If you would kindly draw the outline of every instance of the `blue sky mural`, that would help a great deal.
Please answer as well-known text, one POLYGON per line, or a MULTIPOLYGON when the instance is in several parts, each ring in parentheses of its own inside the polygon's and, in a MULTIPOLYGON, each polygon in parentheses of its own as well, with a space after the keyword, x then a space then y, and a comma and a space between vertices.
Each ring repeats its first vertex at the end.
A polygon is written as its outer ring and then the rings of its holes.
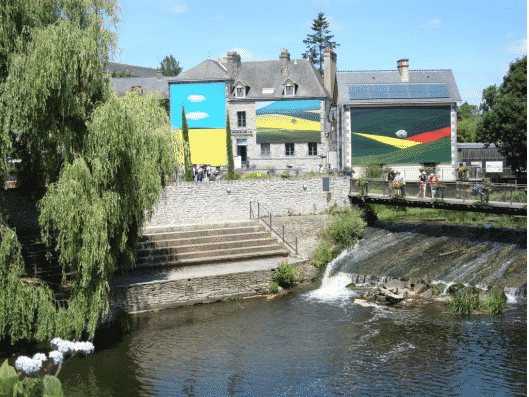
POLYGON ((214 83, 170 84, 170 91, 171 115, 171 127, 181 129, 182 125, 181 106, 184 105, 187 123, 189 128, 225 128, 226 124, 225 91, 225 83, 220 82, 214 83))

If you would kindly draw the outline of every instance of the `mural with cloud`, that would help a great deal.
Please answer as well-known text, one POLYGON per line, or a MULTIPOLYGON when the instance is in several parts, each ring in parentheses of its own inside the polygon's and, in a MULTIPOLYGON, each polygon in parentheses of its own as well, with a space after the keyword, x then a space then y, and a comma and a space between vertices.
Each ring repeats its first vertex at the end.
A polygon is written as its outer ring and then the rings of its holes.
POLYGON ((319 100, 300 100, 296 101, 278 101, 256 102, 256 143, 292 143, 321 142, 321 132, 320 113, 321 105, 319 100))
POLYGON ((451 161, 451 138, 450 107, 436 106, 400 107, 351 108, 351 125, 352 165, 414 163, 434 162, 438 163, 451 161))
POLYGON ((181 108, 184 107, 189 130, 189 134, 192 163, 197 164, 226 165, 226 130, 225 82, 215 82, 213 83, 193 83, 171 84, 170 89, 171 117, 171 127, 180 131, 182 127, 181 108))

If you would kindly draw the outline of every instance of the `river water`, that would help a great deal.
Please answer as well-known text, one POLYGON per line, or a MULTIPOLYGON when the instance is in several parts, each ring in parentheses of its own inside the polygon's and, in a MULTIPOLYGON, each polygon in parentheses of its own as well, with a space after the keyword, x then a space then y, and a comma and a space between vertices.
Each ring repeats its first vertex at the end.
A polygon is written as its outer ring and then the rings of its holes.
POLYGON ((135 329, 116 344, 104 346, 96 344, 96 353, 88 357, 73 358, 65 364, 59 376, 68 396, 277 396, 518 396, 527 394, 527 314, 525 301, 513 304, 511 309, 498 316, 460 317, 446 313, 422 311, 395 311, 374 307, 362 307, 352 301, 359 292, 344 289, 351 278, 350 274, 338 273, 324 279, 319 289, 299 294, 287 295, 271 300, 257 298, 165 310, 135 315, 135 329))

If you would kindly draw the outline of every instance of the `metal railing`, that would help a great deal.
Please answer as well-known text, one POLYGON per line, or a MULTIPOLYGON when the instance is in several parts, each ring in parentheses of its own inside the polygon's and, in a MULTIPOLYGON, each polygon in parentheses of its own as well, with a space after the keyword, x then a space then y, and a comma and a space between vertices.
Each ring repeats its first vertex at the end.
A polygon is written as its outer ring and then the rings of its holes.
MULTIPOLYGON (((523 184, 493 183, 481 180, 470 180, 466 181, 439 181, 439 185, 444 185, 444 188, 436 189, 435 198, 445 199, 478 200, 482 202, 497 201, 495 202, 523 203, 527 203, 527 185, 523 184)), ((393 195, 392 189, 389 182, 381 178, 366 178, 367 183, 363 186, 359 183, 361 179, 350 179, 350 193, 360 193, 366 196, 380 194, 384 197, 393 195)), ((420 186, 418 181, 406 182, 405 189, 405 193, 408 198, 415 198, 419 192, 420 186)), ((426 199, 432 199, 432 188, 427 184, 426 189, 426 199)))
MULTIPOLYGON (((276 216, 274 220, 273 214, 262 204, 258 202, 250 202, 250 219, 261 219, 271 232, 274 232, 283 242, 287 246, 292 250, 298 255, 298 239, 296 235, 292 239, 292 244, 288 242, 285 236, 285 225, 276 219, 278 218, 276 216), (266 220, 269 220, 267 225, 266 220)), ((287 230, 287 235, 290 234, 287 230)))

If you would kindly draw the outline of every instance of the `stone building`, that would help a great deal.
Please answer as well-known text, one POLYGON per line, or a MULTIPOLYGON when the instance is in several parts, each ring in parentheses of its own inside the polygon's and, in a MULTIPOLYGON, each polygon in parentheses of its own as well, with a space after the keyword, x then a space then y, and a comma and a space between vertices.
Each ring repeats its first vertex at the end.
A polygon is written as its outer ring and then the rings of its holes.
POLYGON ((433 168, 442 179, 454 179, 457 160, 457 102, 461 100, 452 70, 409 70, 409 59, 399 59, 397 63, 397 70, 359 71, 340 71, 336 74, 338 89, 338 168, 351 167, 360 173, 360 167, 369 164, 379 164, 404 172, 408 180, 417 179, 419 168, 423 166, 433 168))
POLYGON ((336 84, 336 55, 332 50, 325 53, 324 61, 325 71, 323 76, 315 69, 309 59, 291 59, 287 49, 282 49, 278 60, 250 62, 242 62, 239 53, 230 50, 221 60, 209 59, 169 80, 172 127, 181 129, 183 105, 190 132, 191 155, 193 163, 226 164, 226 114, 229 114, 232 139, 233 154, 240 157, 243 167, 253 169, 264 169, 273 167, 277 169, 295 168, 303 171, 318 170, 320 165, 330 163, 336 168, 336 123, 331 116, 335 114, 336 84))

